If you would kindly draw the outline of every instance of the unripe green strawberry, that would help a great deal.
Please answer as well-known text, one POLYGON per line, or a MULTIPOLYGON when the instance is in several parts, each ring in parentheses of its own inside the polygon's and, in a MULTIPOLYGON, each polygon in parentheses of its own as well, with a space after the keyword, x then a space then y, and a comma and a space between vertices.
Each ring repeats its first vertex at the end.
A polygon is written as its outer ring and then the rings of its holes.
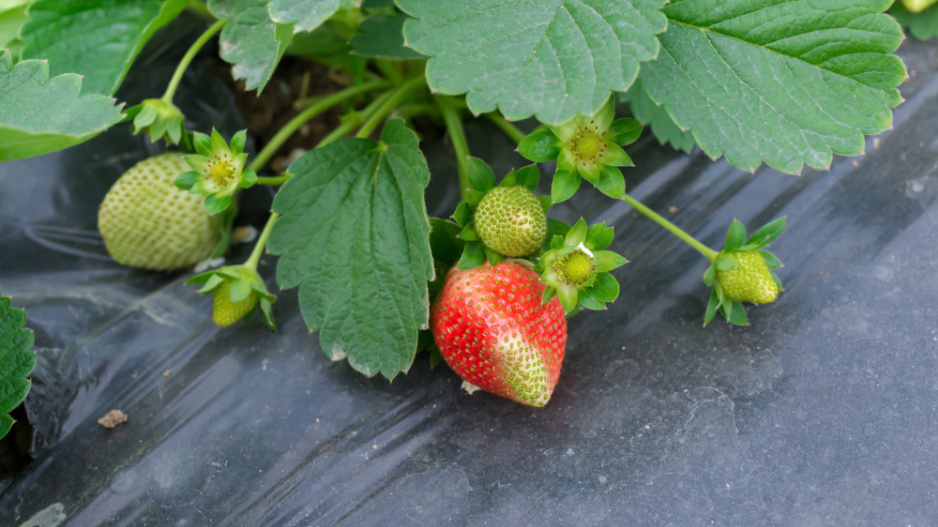
POLYGON ((730 254, 737 260, 737 265, 731 269, 726 271, 716 270, 716 279, 722 288, 724 299, 731 301, 746 301, 761 304, 774 302, 779 292, 779 288, 762 256, 757 251, 737 251, 730 254))
POLYGON ((522 186, 495 187, 487 192, 479 203, 474 215, 475 227, 482 242, 491 249, 508 257, 522 257, 534 253, 544 242, 547 231, 547 222, 545 213, 541 204, 531 191, 522 186))
POLYGON ((204 196, 189 194, 174 185, 175 178, 191 169, 181 154, 171 153, 145 159, 138 163, 118 179, 108 192, 100 206, 98 217, 98 226, 108 252, 115 261, 124 265, 154 270, 173 270, 189 267, 207 258, 220 239, 221 233, 217 219, 208 214, 202 204, 204 196))
POLYGON ((259 300, 257 296, 253 294, 248 295, 245 299, 234 303, 231 299, 231 286, 233 282, 226 281, 212 291, 213 297, 213 319, 216 324, 221 327, 227 327, 240 320, 253 311, 257 305, 259 300))

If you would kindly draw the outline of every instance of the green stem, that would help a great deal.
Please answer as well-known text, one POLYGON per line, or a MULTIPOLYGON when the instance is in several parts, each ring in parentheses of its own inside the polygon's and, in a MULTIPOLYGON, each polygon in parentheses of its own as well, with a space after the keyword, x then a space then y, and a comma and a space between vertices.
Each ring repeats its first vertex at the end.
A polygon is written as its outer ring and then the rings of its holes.
POLYGON ((216 18, 207 8, 204 3, 197 0, 188 0, 187 7, 193 11, 198 13, 213 20, 216 18))
POLYGON ((289 173, 284 173, 283 175, 275 177, 264 177, 258 176, 257 179, 256 184, 260 185, 264 185, 273 186, 281 185, 294 176, 289 173))
POLYGON ((219 20, 210 26, 192 45, 179 63, 161 100, 171 104, 176 90, 186 69, 199 51, 207 41, 222 29, 229 21, 219 20))
POLYGON ((367 119, 355 137, 362 138, 367 138, 381 124, 385 117, 393 111, 411 92, 420 87, 425 85, 425 76, 416 76, 402 85, 394 91, 392 96, 367 119))
POLYGON ((335 129, 318 143, 316 148, 324 146, 342 138, 361 125, 366 119, 377 111, 387 101, 393 96, 394 92, 389 91, 378 97, 362 111, 353 113, 347 117, 343 123, 335 129))
POLYGON ((716 259, 718 253, 697 240, 684 231, 627 194, 624 194, 622 199, 638 211, 652 220, 688 244, 699 252, 712 262, 716 259))
POLYGON ((272 213, 269 218, 248 260, 242 265, 256 270, 257 266, 265 248, 272 229, 279 217, 279 213, 272 213))
POLYGON ((435 99, 443 118, 455 150, 460 188, 461 200, 466 201, 468 197, 468 190, 470 186, 468 164, 469 150, 462 121, 458 113, 454 107, 450 98, 445 96, 436 96, 435 99))
POLYGON ((439 112, 439 108, 435 104, 429 103, 415 103, 402 106, 394 110, 390 116, 390 117, 395 118, 409 119, 417 116, 439 112))
POLYGON ((359 94, 392 86, 391 81, 372 81, 353 86, 319 100, 291 119, 265 146, 262 150, 252 161, 247 170, 260 170, 279 149, 303 124, 336 105, 359 94))
POLYGON ((497 112, 490 112, 484 115, 494 124, 499 128, 517 144, 518 144, 528 135, 523 132, 513 124, 509 122, 497 112))

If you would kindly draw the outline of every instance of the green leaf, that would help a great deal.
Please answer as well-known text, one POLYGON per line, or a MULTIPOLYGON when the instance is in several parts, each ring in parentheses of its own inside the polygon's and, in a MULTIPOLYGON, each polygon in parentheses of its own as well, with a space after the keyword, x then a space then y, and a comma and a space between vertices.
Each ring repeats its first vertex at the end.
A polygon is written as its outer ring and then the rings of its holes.
POLYGON ((567 200, 575 194, 579 187, 582 179, 578 172, 573 170, 559 170, 555 172, 552 182, 551 193, 552 201, 556 204, 567 200))
POLYGON ((430 229, 423 194, 431 176, 415 135, 400 119, 393 119, 385 126, 380 143, 365 139, 344 139, 307 153, 288 167, 293 176, 275 197, 273 210, 283 215, 273 229, 268 246, 270 252, 282 255, 277 267, 277 282, 283 288, 299 287, 300 308, 310 330, 319 330, 322 349, 335 361, 346 357, 352 367, 368 376, 381 373, 389 379, 409 369, 416 350, 418 330, 427 326, 429 305, 427 281, 433 278, 434 271, 429 240, 430 229))
POLYGON ((431 226, 430 243, 433 258, 440 262, 447 268, 453 266, 460 259, 465 243, 456 237, 461 229, 457 224, 438 218, 431 218, 430 221, 431 226))
POLYGON ((270 0, 269 10, 271 18, 279 24, 296 23, 295 32, 308 31, 314 29, 328 19, 340 9, 350 9, 355 7, 356 0, 270 0))
MULTIPOLYGON (((18 37, 21 27, 30 19, 26 14, 26 7, 30 0, 9 0, 5 1, 0 1, 0 50, 14 47, 18 48, 20 44, 18 37)), ((18 52, 11 50, 14 59, 18 56, 18 52)))
POLYGON ((490 166, 481 159, 474 157, 470 157, 468 161, 469 179, 471 185, 473 189, 483 194, 496 187, 496 177, 490 166))
POLYGON ((896 2, 891 9, 891 12, 902 26, 908 28, 910 33, 916 38, 920 40, 927 40, 931 38, 938 37, 938 4, 933 5, 924 11, 919 13, 913 13, 908 11, 900 2, 896 2))
MULTIPOLYGON (((281 24, 273 22, 267 10, 266 0, 255 0, 255 5, 240 12, 223 28, 220 38, 220 53, 222 58, 232 65, 232 74, 237 79, 244 79, 246 88, 252 90, 262 91, 289 45, 293 36, 293 26, 289 24, 281 24)), ((227 2, 218 2, 222 6, 227 2)))
POLYGON ((604 302, 614 302, 618 297, 620 289, 618 282, 610 273, 601 273, 596 276, 595 282, 589 289, 589 293, 598 300, 604 302))
POLYGON ((4 437, 15 422, 8 414, 24 401, 32 383, 26 378, 33 370, 36 362, 36 355, 32 348, 34 341, 33 332, 25 328, 26 316, 22 309, 12 308, 10 298, 0 298, 0 438, 4 437))
POLYGON ((21 37, 26 45, 23 52, 23 58, 47 59, 52 76, 67 73, 77 73, 83 76, 83 93, 114 94, 134 60, 154 33, 174 19, 185 8, 186 0, 36 0, 29 7, 30 21, 21 29, 21 37))
POLYGON ((732 222, 727 234, 723 251, 728 253, 736 250, 745 242, 747 234, 744 226, 738 220, 734 219, 732 222))
POLYGON ((622 100, 629 102, 633 115, 641 122, 646 125, 650 125, 651 130, 661 144, 669 144, 674 148, 686 152, 690 152, 696 144, 696 140, 688 130, 680 128, 668 113, 665 107, 654 102, 646 91, 640 77, 625 94, 621 95, 622 100))
POLYGON ((481 242, 468 242, 465 246, 462 254, 457 264, 457 268, 460 270, 470 270, 478 267, 484 264, 487 258, 484 246, 481 242))
POLYGON ((562 149, 562 142, 557 138, 555 134, 549 130, 540 130, 532 133, 523 138, 518 147, 518 152, 524 157, 529 160, 537 162, 546 162, 557 159, 562 149))
POLYGON ((406 46, 403 35, 403 26, 407 17, 396 15, 375 15, 364 20, 360 27, 361 32, 354 36, 350 41, 353 53, 368 57, 389 60, 416 60, 425 59, 423 55, 406 46))
POLYGON ((114 106, 114 100, 107 96, 95 94, 78 95, 82 89, 81 77, 75 74, 67 74, 49 79, 49 64, 38 60, 25 60, 13 67, 10 52, 0 51, 0 162, 40 155, 69 147, 85 141, 122 120, 120 109, 114 106))
POLYGON ((411 47, 431 57, 427 67, 428 84, 443 94, 467 94, 468 107, 476 114, 498 109, 512 121, 533 115, 546 124, 561 124, 578 114, 592 114, 604 104, 612 91, 624 91, 632 84, 643 61, 650 60, 658 54, 659 46, 655 35, 664 31, 668 22, 658 9, 666 0, 621 0, 600 2, 575 0, 488 0, 484 2, 443 2, 439 0, 398 0, 396 5, 415 18, 404 25, 405 40, 411 47))
POLYGON ((805 163, 815 168, 827 168, 833 153, 856 156, 864 151, 864 134, 876 134, 891 126, 892 108, 902 102, 897 86, 906 78, 902 60, 891 54, 901 42, 902 32, 895 20, 881 13, 893 0, 826 0, 822 2, 805 0, 686 0, 669 4, 662 9, 669 19, 667 32, 659 36, 663 50, 656 60, 643 66, 640 77, 652 100, 662 103, 679 127, 691 129, 698 143, 711 158, 723 155, 736 166, 754 171, 762 162, 787 173, 799 173, 805 163))
POLYGON ((617 120, 612 123, 607 131, 608 139, 620 146, 625 146, 634 143, 640 136, 643 128, 642 123, 634 119, 625 118, 617 120))

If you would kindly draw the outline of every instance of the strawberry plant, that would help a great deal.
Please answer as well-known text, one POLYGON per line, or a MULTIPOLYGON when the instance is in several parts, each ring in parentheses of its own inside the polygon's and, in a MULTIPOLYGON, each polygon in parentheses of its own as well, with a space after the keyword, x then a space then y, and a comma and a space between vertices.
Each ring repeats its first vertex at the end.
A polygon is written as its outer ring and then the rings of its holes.
MULTIPOLYGON (((634 164, 626 151, 647 127, 660 142, 688 151, 694 148, 753 172, 763 163, 784 173, 801 174, 804 166, 828 169, 834 155, 862 155, 866 136, 889 129, 906 68, 894 53, 903 36, 898 22, 886 12, 893 1, 719 0, 496 0, 459 2, 435 0, 142 0, 94 2, 87 0, 12 0, 0 4, 0 161, 26 158, 71 147, 127 120, 127 133, 144 133, 171 152, 142 162, 118 181, 102 205, 99 228, 115 261, 147 269, 179 269, 214 260, 227 252, 242 190, 255 185, 278 187, 271 214, 247 261, 198 275, 189 280, 214 297, 214 322, 223 327, 248 319, 259 309, 268 328, 275 329, 276 299, 268 290, 297 288, 302 316, 328 356, 368 376, 379 374, 391 379, 409 369, 431 329, 439 355, 469 384, 535 407, 546 403, 559 379, 569 314, 602 309, 620 295, 616 272, 627 260, 614 251, 614 229, 580 220, 572 226, 552 217, 551 208, 589 187, 629 205, 696 249, 712 264, 702 280, 713 288, 703 321, 708 324, 718 310, 732 324, 748 323, 743 302, 770 303, 781 291, 776 258, 762 249, 781 234, 785 221, 772 222, 747 239, 744 226, 734 221, 722 252, 711 249, 628 194, 623 171, 634 164), (217 39, 221 57, 248 90, 264 91, 285 54, 301 54, 327 65, 350 81, 329 95, 295 102, 302 109, 253 156, 248 156, 244 131, 227 138, 213 130, 191 130, 176 102, 180 79, 206 44, 217 39), (149 40, 185 11, 204 20, 204 32, 189 47, 159 98, 117 102, 113 97, 149 40), (432 176, 417 134, 424 116, 445 130, 454 153, 461 202, 449 218, 429 218, 423 194, 432 176), (463 122, 485 118, 518 144, 518 153, 536 164, 517 167, 499 179, 484 161, 487 152, 470 152, 463 122), (270 159, 308 122, 338 107, 344 117, 321 141, 278 173, 270 159), (265 284, 256 268, 265 251, 277 256, 274 284, 265 284), (550 195, 537 193, 543 175, 550 195)), ((909 0, 895 14, 924 9, 925 17, 937 7, 909 0)))

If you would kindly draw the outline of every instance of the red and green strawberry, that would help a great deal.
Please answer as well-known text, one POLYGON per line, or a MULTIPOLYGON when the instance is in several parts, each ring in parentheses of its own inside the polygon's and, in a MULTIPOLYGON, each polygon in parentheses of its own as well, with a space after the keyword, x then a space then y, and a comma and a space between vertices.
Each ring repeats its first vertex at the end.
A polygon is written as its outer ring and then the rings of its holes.
POLYGON ((540 276, 518 263, 505 261, 493 266, 487 263, 471 270, 452 269, 447 276, 444 285, 431 310, 431 328, 436 345, 447 364, 467 383, 491 393, 531 406, 542 407, 548 402, 558 380, 564 355, 567 325, 563 308, 557 298, 542 304, 542 294, 546 286, 540 282, 540 276))

